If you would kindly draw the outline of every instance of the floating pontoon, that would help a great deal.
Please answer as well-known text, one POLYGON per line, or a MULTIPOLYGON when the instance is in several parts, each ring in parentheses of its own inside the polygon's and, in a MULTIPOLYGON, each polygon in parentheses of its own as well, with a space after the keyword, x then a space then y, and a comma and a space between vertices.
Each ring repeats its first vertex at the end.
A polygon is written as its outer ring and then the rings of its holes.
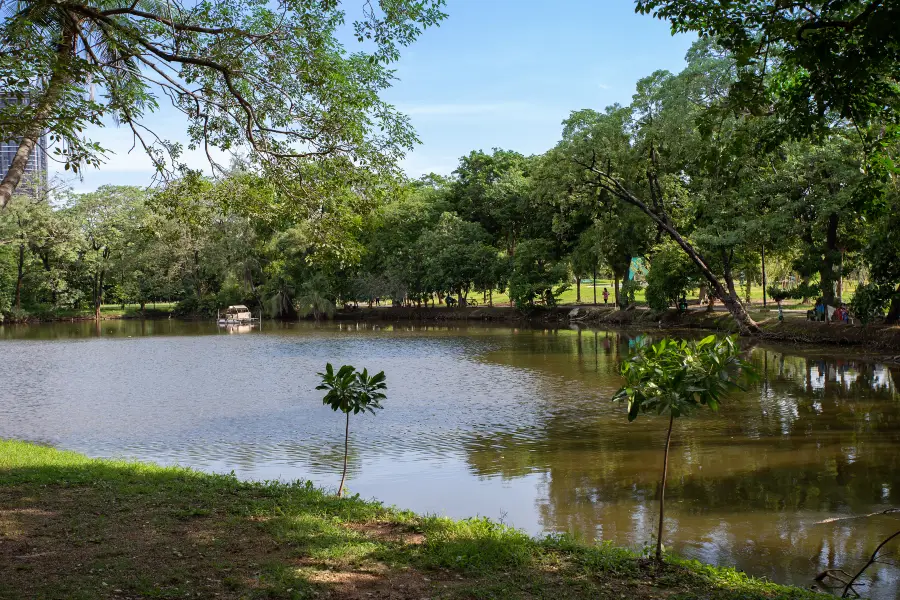
POLYGON ((234 305, 228 307, 224 312, 219 314, 218 320, 218 324, 223 325, 241 325, 252 324, 260 319, 253 318, 250 309, 243 305, 234 305))

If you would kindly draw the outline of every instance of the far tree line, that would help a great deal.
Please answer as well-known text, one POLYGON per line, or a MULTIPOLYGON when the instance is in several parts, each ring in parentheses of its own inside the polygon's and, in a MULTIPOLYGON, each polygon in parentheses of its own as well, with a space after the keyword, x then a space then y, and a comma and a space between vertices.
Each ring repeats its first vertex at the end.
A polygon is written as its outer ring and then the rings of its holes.
POLYGON ((273 317, 326 316, 339 305, 383 299, 426 306, 450 295, 462 306, 473 292, 490 302, 494 292, 505 292, 518 308, 554 304, 564 288, 601 275, 613 278, 612 295, 617 305, 632 302, 635 290, 630 271, 635 257, 649 265, 645 294, 650 308, 665 309, 698 287, 722 301, 742 324, 753 327, 745 308, 747 285, 762 285, 765 266, 770 284, 782 271, 796 273, 807 297, 819 295, 831 305, 843 294, 839 284, 850 272, 868 281, 855 292, 854 309, 862 315, 884 314, 894 322, 900 313, 897 219, 900 196, 894 180, 872 171, 856 128, 838 121, 820 136, 774 142, 766 117, 736 114, 723 108, 736 65, 721 48, 707 39, 693 45, 682 73, 657 72, 639 81, 632 105, 574 111, 564 123, 561 142, 543 155, 526 156, 511 150, 475 151, 461 158, 451 177, 433 175, 384 187, 376 198, 350 192, 330 197, 307 212, 271 209, 282 205, 282 190, 265 176, 238 162, 216 179, 190 174, 161 188, 105 187, 89 194, 57 194, 53 202, 23 196, 0 216, 2 230, 0 310, 12 315, 66 308, 174 300, 183 314, 213 314, 222 306, 240 302, 260 307, 273 317))
MULTIPOLYGON (((11 170, 4 176, 0 236, 0 311, 12 315, 121 302, 176 301, 184 314, 208 314, 235 301, 263 307, 272 316, 328 315, 338 304, 384 298, 422 305, 452 295, 463 305, 471 293, 503 291, 521 309, 554 304, 563 288, 599 274, 611 275, 616 303, 630 303, 635 290, 628 273, 636 256, 649 266, 645 296, 650 308, 663 309, 698 287, 725 305, 743 332, 759 329, 746 308, 747 286, 772 283, 771 268, 796 273, 801 294, 833 305, 846 295, 841 284, 851 272, 862 284, 854 292, 851 309, 862 321, 900 318, 900 191, 898 185, 897 12, 879 1, 844 6, 812 1, 804 12, 774 4, 640 0, 637 9, 671 21, 675 30, 700 32, 681 73, 655 72, 639 81, 630 105, 573 111, 562 125, 561 140, 543 155, 526 156, 512 150, 475 151, 462 158, 453 174, 406 181, 395 172, 396 158, 415 141, 407 122, 376 98, 389 83, 385 68, 423 28, 441 21, 440 2, 408 5, 409 12, 368 13, 358 24, 359 40, 377 39, 377 51, 361 60, 328 43, 338 14, 324 9, 315 15, 324 37, 305 40, 323 71, 347 71, 341 81, 367 81, 356 98, 312 78, 293 90, 290 69, 273 74, 277 87, 263 86, 262 45, 243 42, 264 39, 300 66, 309 58, 287 52, 307 28, 272 29, 252 12, 236 14, 231 26, 215 28, 190 11, 169 15, 139 14, 130 9, 94 9, 88 4, 47 5, 38 29, 28 29, 41 3, 31 2, 3 27, 0 43, 35 55, 35 64, 52 71, 44 103, 7 103, 0 112, 5 128, 23 139, 23 153, 35 131, 50 126, 71 154, 60 159, 74 169, 92 162, 101 150, 80 139, 78 131, 113 109, 143 144, 137 108, 153 108, 146 68, 124 69, 152 52, 162 75, 162 63, 181 64, 181 76, 200 82, 200 92, 166 80, 192 124, 192 146, 247 147, 248 158, 203 177, 179 163, 180 147, 146 145, 159 170, 181 174, 155 189, 103 188, 91 194, 56 194, 52 201, 26 195, 6 204, 20 177, 11 170), (310 89, 328 110, 305 124, 299 113, 310 89), (199 58, 205 44, 222 38, 236 45, 208 64, 199 58), (92 24, 111 56, 99 57, 78 28, 92 24), (105 101, 85 95, 79 79, 102 81, 105 101), (382 116, 383 137, 366 137, 374 113, 382 116), (243 75, 224 60, 232 50, 243 75)), ((16 99, 27 99, 34 80, 18 59, 0 63, 16 99)))

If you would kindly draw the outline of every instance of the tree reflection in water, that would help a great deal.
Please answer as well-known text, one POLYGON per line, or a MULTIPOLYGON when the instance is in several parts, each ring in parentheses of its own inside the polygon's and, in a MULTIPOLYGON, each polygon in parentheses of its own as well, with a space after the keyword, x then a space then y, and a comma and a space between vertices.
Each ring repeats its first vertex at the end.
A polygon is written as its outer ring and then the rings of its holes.
MULTIPOLYGON (((668 494, 672 502, 666 525, 677 553, 719 564, 730 565, 780 581, 808 585, 823 568, 854 570, 888 532, 900 524, 898 515, 858 517, 900 505, 900 403, 895 382, 900 382, 898 368, 824 353, 797 355, 797 348, 753 347, 750 358, 760 372, 760 380, 729 403, 729 410, 718 414, 700 414, 679 424, 672 450, 668 494)), ((542 483, 537 508, 544 529, 638 547, 652 541, 660 450, 665 438, 664 424, 651 420, 626 424, 621 407, 609 401, 619 382, 615 367, 637 336, 608 332, 564 330, 532 337, 530 351, 496 351, 486 359, 521 368, 539 370, 550 376, 540 379, 548 389, 536 389, 536 402, 547 404, 541 424, 521 430, 473 437, 466 442, 468 464, 477 475, 513 478, 539 473, 542 483), (568 388, 564 394, 552 386, 564 383, 568 388)), ((879 564, 869 594, 894 598, 900 582, 897 569, 879 564)))

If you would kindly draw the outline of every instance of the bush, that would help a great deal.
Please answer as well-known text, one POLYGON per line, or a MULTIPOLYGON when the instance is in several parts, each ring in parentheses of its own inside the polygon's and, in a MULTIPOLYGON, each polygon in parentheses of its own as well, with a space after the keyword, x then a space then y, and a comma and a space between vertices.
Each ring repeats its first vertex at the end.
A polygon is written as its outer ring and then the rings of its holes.
POLYGON ((205 316, 207 317, 216 315, 220 307, 217 297, 211 293, 200 298, 193 295, 178 301, 172 312, 177 316, 205 316))
POLYGON ((791 297, 790 291, 782 289, 776 285, 772 285, 767 288, 767 292, 770 298, 776 302, 780 302, 786 299, 791 297))
POLYGON ((636 291, 640 289, 640 285, 634 280, 627 280, 622 283, 619 292, 619 298, 621 306, 625 307, 635 302, 636 291))
POLYGON ((653 254, 647 278, 646 299, 650 308, 661 311, 677 304, 679 299, 693 289, 699 286, 701 278, 697 269, 681 249, 672 243, 668 242, 656 247, 653 254))
POLYGON ((890 301, 893 291, 890 287, 884 286, 880 286, 874 283, 862 285, 857 288, 850 305, 851 313, 864 324, 870 323, 884 316, 886 310, 890 301))
POLYGON ((559 285, 567 278, 567 266, 564 262, 546 258, 554 256, 552 243, 546 240, 526 240, 519 244, 513 262, 513 268, 509 282, 509 294, 517 308, 532 308, 537 300, 543 301, 545 305, 551 306, 555 305, 560 294, 565 291, 568 285, 559 285))

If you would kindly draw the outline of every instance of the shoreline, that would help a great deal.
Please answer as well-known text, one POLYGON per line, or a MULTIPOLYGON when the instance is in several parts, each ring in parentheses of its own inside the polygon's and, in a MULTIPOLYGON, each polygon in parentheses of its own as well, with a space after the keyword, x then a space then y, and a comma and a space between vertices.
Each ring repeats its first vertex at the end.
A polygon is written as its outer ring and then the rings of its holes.
MULTIPOLYGON (((513 322, 534 324, 579 325, 590 327, 610 326, 625 329, 632 328, 674 331, 683 330, 697 330, 733 334, 739 333, 730 313, 720 311, 710 312, 696 310, 683 314, 674 309, 659 313, 645 308, 619 310, 609 307, 589 305, 566 305, 547 309, 539 308, 526 315, 511 307, 446 308, 442 307, 423 308, 391 307, 337 311, 335 321, 347 320, 420 321, 425 322, 466 321, 513 322)), ((776 311, 756 311, 757 321, 763 330, 761 334, 741 337, 749 339, 795 344, 817 344, 848 347, 857 347, 880 352, 900 352, 900 326, 869 325, 863 326, 808 321, 801 317, 791 316, 779 323, 776 311)))
POLYGON ((321 598, 416 600, 423 598, 518 598, 551 597, 561 600, 628 597, 638 600, 661 600, 674 595, 732 600, 794 599, 807 600, 834 598, 803 588, 778 585, 726 567, 716 567, 668 555, 662 566, 633 551, 603 543, 587 544, 566 536, 535 537, 483 518, 457 520, 416 514, 355 497, 339 499, 307 482, 243 482, 234 477, 137 462, 96 459, 23 441, 0 440, 0 596, 56 598, 212 597, 321 598))
MULTIPOLYGON (((625 329, 660 330, 670 331, 694 330, 733 334, 739 333, 729 313, 721 311, 712 312, 693 310, 683 314, 674 309, 663 312, 656 312, 642 307, 620 310, 600 305, 566 305, 550 308, 536 308, 526 314, 512 307, 469 307, 463 308, 431 307, 390 307, 343 309, 336 311, 333 321, 407 321, 429 323, 473 321, 538 325, 602 327, 607 326, 625 329)), ((752 313, 762 329, 761 334, 741 336, 748 339, 803 345, 821 345, 856 348, 890 355, 895 360, 900 361, 900 326, 872 325, 866 326, 813 322, 792 313, 788 314, 784 321, 778 322, 776 310, 759 311, 752 313)), ((206 318, 185 316, 177 317, 166 311, 149 312, 142 314, 106 315, 100 320, 158 320, 175 319, 187 322, 206 321, 206 318)), ((8 321, 0 325, 32 325, 44 323, 91 322, 96 319, 92 316, 32 318, 20 322, 8 321)))

